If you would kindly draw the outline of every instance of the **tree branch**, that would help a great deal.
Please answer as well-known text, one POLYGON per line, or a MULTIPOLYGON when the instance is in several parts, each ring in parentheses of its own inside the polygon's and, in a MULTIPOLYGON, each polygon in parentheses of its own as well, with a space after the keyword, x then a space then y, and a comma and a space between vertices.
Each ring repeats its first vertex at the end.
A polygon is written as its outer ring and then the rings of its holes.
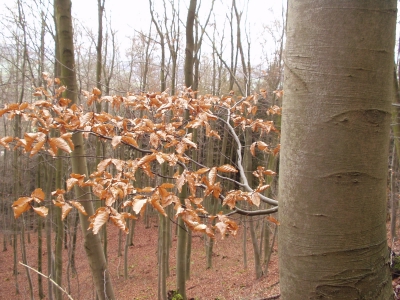
POLYGON ((25 267, 32 270, 33 271, 45 278, 50 280, 57 288, 67 295, 69 299, 73 300, 72 296, 68 294, 66 290, 65 290, 54 281, 51 277, 47 276, 46 275, 31 267, 21 262, 18 263, 25 267))
MULTIPOLYGON (((242 163, 242 159, 241 150, 242 146, 238 137, 236 133, 230 123, 218 117, 220 120, 226 124, 237 145, 237 153, 238 159, 237 166, 239 170, 240 176, 243 182, 243 187, 249 192, 254 192, 254 190, 250 187, 243 168, 242 163)), ((261 194, 259 194, 261 200, 266 203, 276 206, 278 205, 278 201, 272 199, 265 196, 261 194)), ((228 110, 228 121, 230 118, 231 110, 228 110)))

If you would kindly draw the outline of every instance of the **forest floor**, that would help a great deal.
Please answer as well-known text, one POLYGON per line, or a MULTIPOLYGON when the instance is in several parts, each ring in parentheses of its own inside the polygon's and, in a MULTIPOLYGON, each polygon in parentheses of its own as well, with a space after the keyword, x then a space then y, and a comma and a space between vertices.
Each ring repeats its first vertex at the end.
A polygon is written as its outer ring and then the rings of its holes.
MULTIPOLYGON (((201 235, 193 234, 191 265, 191 278, 187 283, 187 295, 189 299, 207 300, 238 299, 245 300, 280 299, 276 241, 267 274, 260 279, 255 279, 253 252, 249 233, 247 237, 247 269, 244 268, 242 229, 236 237, 229 236, 222 240, 218 235, 215 241, 212 269, 206 269, 206 261, 204 241, 201 235)), ((134 238, 134 246, 129 247, 128 254, 128 279, 124 279, 123 257, 118 255, 118 240, 119 232, 117 228, 111 224, 107 224, 108 238, 108 254, 109 270, 117 299, 157 299, 157 226, 154 219, 149 228, 145 228, 143 221, 137 222, 134 238)), ((92 280, 84 249, 82 236, 78 230, 76 257, 77 275, 67 277, 68 265, 68 249, 63 249, 64 277, 62 285, 74 300, 83 300, 96 299, 92 280)), ((0 299, 30 299, 26 268, 19 264, 17 280, 13 275, 13 247, 7 244, 7 250, 0 252, 0 299), (19 294, 15 291, 18 284, 19 294)), ((30 234, 31 241, 26 247, 28 265, 36 269, 38 252, 37 234, 33 230, 30 234)), ((170 254, 170 276, 167 281, 167 290, 175 290, 175 269, 176 239, 174 237, 170 254)), ((35 299, 40 299, 38 295, 38 276, 34 271, 30 271, 33 285, 35 299)), ((43 273, 47 274, 47 266, 46 239, 43 238, 43 273)), ((394 291, 400 294, 400 277, 392 281, 394 291)), ((398 254, 400 250, 400 241, 396 241, 392 248, 398 254)), ((18 261, 22 261, 20 242, 18 240, 18 261)), ((43 279, 44 290, 47 296, 47 280, 43 279)), ((121 245, 123 254, 125 238, 123 238, 121 245)), ((63 299, 68 299, 68 295, 64 295, 63 299)), ((3 232, 0 237, 3 242, 3 232)))
MULTIPOLYGON (((212 269, 206 269, 206 260, 204 239, 198 234, 193 235, 191 263, 191 278, 187 283, 187 294, 188 298, 209 300, 236 299, 279 299, 279 284, 276 245, 271 258, 267 274, 260 279, 255 279, 253 252, 249 233, 247 237, 247 269, 244 268, 242 229, 236 237, 229 236, 222 240, 219 234, 215 240, 212 269)), ((128 266, 129 279, 124 280, 123 256, 118 256, 118 229, 111 224, 107 224, 108 236, 108 255, 109 269, 117 299, 157 299, 157 228, 155 219, 150 228, 146 229, 142 221, 137 222, 134 237, 134 246, 129 247, 128 266)), ((83 245, 82 235, 78 234, 76 259, 77 275, 70 278, 68 283, 66 273, 68 269, 68 249, 63 250, 64 276, 62 285, 74 300, 81 300, 96 299, 92 280, 83 245)), ((0 299, 30 299, 26 268, 21 265, 17 266, 19 273, 17 277, 19 294, 16 293, 16 280, 13 274, 13 247, 8 244, 7 251, 0 252, 0 299)), ((27 243, 26 249, 28 265, 36 269, 38 252, 37 234, 32 231, 30 235, 31 243, 27 243)), ((167 290, 175 290, 175 273, 176 239, 174 237, 170 254, 170 276, 167 281, 167 290)), ((35 299, 39 299, 38 292, 38 276, 34 271, 30 271, 33 285, 35 299)), ((43 273, 47 274, 47 265, 46 240, 43 239, 43 273)), ((18 241, 18 261, 22 261, 20 250, 20 241, 18 241)), ((47 296, 47 280, 43 279, 44 290, 47 296)), ((124 246, 125 238, 123 238, 122 251, 124 246)), ((67 294, 62 299, 68 299, 67 294)), ((3 242, 3 233, 0 237, 3 242)))

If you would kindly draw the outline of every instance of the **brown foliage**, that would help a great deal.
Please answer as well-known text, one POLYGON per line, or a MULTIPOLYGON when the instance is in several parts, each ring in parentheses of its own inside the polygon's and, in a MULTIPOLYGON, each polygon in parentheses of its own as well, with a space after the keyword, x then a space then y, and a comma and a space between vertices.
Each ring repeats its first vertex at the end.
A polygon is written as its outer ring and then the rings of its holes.
MULTIPOLYGON (((43 88, 36 89, 33 95, 37 97, 47 96, 46 100, 40 99, 32 103, 8 104, 0 111, 0 115, 7 114, 11 121, 17 114, 30 123, 35 132, 26 132, 23 138, 4 137, 0 139, 0 145, 10 150, 10 143, 32 157, 41 151, 56 157, 58 149, 70 154, 75 148, 71 138, 75 132, 83 132, 86 137, 93 135, 110 142, 114 149, 124 144, 142 155, 135 159, 123 160, 111 158, 102 160, 87 181, 84 174, 71 174, 66 183, 67 191, 59 190, 52 193, 54 204, 62 209, 63 220, 74 207, 82 214, 87 214, 78 200, 66 201, 63 197, 75 186, 91 186, 93 194, 105 203, 90 218, 90 228, 95 234, 109 219, 124 232, 128 232, 124 219, 135 217, 128 213, 120 213, 112 207, 115 202, 123 200, 123 207, 131 206, 136 214, 143 214, 146 204, 152 205, 159 213, 166 215, 164 208, 174 203, 175 216, 181 216, 190 229, 214 236, 214 230, 218 229, 223 236, 229 232, 236 235, 238 227, 236 223, 221 213, 216 216, 209 216, 202 204, 204 196, 212 195, 234 210, 237 201, 245 201, 258 207, 261 202, 260 194, 270 186, 264 184, 264 176, 276 174, 259 166, 253 174, 260 182, 258 188, 249 191, 235 190, 225 191, 221 186, 223 178, 219 173, 238 173, 238 168, 230 164, 206 167, 192 160, 189 153, 194 149, 198 149, 198 141, 193 141, 193 135, 187 132, 187 128, 204 128, 206 137, 219 139, 224 132, 218 133, 215 122, 226 122, 218 113, 227 114, 235 126, 242 129, 250 128, 261 136, 276 130, 272 121, 251 118, 257 111, 257 94, 237 101, 232 96, 219 98, 209 95, 193 97, 190 89, 184 90, 178 95, 171 96, 164 92, 160 93, 101 97, 101 92, 95 88, 91 92, 83 91, 88 107, 93 109, 94 102, 108 102, 116 114, 101 112, 85 111, 82 106, 70 105, 70 100, 59 97, 66 87, 49 86, 55 90, 54 94, 43 88), (174 183, 165 183, 159 186, 145 187, 135 186, 135 176, 138 170, 152 179, 159 175, 155 172, 155 165, 166 164, 173 167, 180 166, 183 171, 177 171, 173 177, 174 183), (183 205, 175 194, 187 186, 189 194, 183 205), (202 221, 210 217, 218 220, 215 226, 207 225, 202 221), (190 161, 198 166, 199 170, 193 170, 187 166, 190 161), (50 129, 59 132, 59 137, 50 136, 50 129), (142 117, 134 117, 136 109, 142 111, 142 117), (189 112, 189 121, 183 118, 184 112, 189 112)), ((40 189, 36 189, 30 197, 22 197, 13 203, 15 218, 31 208, 41 216, 47 215, 47 209, 43 206, 33 206, 34 202, 40 204, 46 196, 40 189)), ((251 145, 250 152, 256 156, 256 149, 263 152, 270 152, 269 146, 259 139, 251 145)), ((279 108, 273 107, 267 113, 280 113, 279 108)), ((46 73, 47 82, 58 83, 58 79, 51 81, 46 73)), ((275 156, 280 149, 276 148, 272 152, 275 156)))

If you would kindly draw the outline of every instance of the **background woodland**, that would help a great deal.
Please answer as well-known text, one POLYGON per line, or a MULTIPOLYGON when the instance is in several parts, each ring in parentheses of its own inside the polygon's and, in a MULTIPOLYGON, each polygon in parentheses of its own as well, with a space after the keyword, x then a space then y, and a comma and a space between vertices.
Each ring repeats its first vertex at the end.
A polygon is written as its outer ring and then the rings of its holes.
MULTIPOLYGON (((247 18, 248 2, 234 0, 225 6, 223 17, 215 11, 216 0, 206 4, 200 1, 149 0, 149 28, 129 31, 129 44, 118 42, 118 31, 109 15, 106 0, 99 0, 92 6, 98 13, 97 28, 88 28, 71 16, 71 0, 39 1, 16 1, 5 6, 1 23, 0 80, 2 127, 0 131, 0 164, 3 174, 0 178, 2 256, 13 262, 12 275, 5 280, 13 282, 13 295, 44 299, 117 299, 137 297, 120 288, 122 281, 129 285, 137 284, 135 267, 146 273, 145 258, 130 255, 135 248, 153 245, 153 260, 146 265, 158 276, 152 278, 147 299, 205 299, 198 290, 195 295, 188 291, 187 283, 208 274, 206 270, 219 269, 221 245, 225 245, 226 258, 235 257, 242 270, 252 269, 252 283, 238 275, 248 286, 254 284, 262 290, 250 295, 221 295, 233 299, 278 299, 276 246, 278 228, 282 225, 281 241, 284 270, 304 268, 295 254, 309 251, 293 247, 310 242, 311 256, 334 249, 337 241, 327 250, 319 246, 336 223, 329 220, 322 234, 318 232, 321 217, 332 217, 324 211, 332 202, 322 194, 331 187, 310 188, 324 176, 333 181, 339 194, 347 190, 349 199, 360 199, 364 217, 375 221, 365 223, 355 204, 349 206, 349 218, 331 235, 362 236, 363 228, 380 228, 367 245, 376 256, 371 259, 374 283, 382 286, 382 295, 392 294, 388 268, 375 267, 388 258, 386 236, 386 208, 390 207, 389 246, 396 242, 398 139, 397 110, 398 82, 392 71, 394 42, 393 9, 384 7, 392 16, 379 30, 391 32, 375 44, 388 49, 379 69, 380 90, 389 101, 381 103, 376 92, 361 105, 325 107, 317 101, 328 94, 341 98, 344 88, 356 99, 363 93, 347 87, 348 77, 369 81, 362 76, 347 74, 346 82, 336 81, 343 90, 336 90, 321 83, 303 69, 303 43, 294 32, 308 33, 297 22, 313 9, 306 0, 288 4, 293 14, 290 23, 286 6, 272 20, 260 20, 261 37, 252 36, 253 21, 247 18), (373 137, 379 146, 358 153, 341 160, 349 142, 352 146, 359 136, 373 137), (303 176, 307 185, 295 194, 305 200, 309 192, 313 199, 298 208, 288 200, 277 216, 279 198, 292 199, 292 187, 302 187, 303 176), (336 166, 341 170, 328 176, 321 165, 328 165, 320 153, 331 153, 332 148, 341 153, 336 166), (312 176, 303 166, 314 144, 317 158, 312 176), (376 185, 372 197, 357 191, 349 182, 376 185), (295 226, 319 237, 312 240, 297 240, 295 226), (81 289, 76 279, 80 272, 91 279, 91 286, 81 289), (285 148, 281 183, 281 126, 289 128, 283 137, 285 148), (322 148, 330 143, 329 129, 342 147, 322 148), (283 95, 288 98, 286 121, 281 119, 283 95), (356 137, 342 133, 348 119, 356 137), (378 162, 364 173, 367 159, 378 162), (315 128, 324 128, 323 137, 312 140, 307 136, 322 136, 315 128), (377 199, 378 204, 364 209, 363 204, 377 199), (31 248, 37 248, 37 259, 30 258, 31 248), (367 126, 352 121, 366 118, 367 126), (377 175, 372 184, 369 175, 373 170, 377 175), (391 140, 387 141, 392 112, 391 140), (351 230, 351 213, 357 221, 351 230), (283 91, 284 67, 287 90, 283 91), (346 107, 344 112, 337 111, 337 107, 346 107), (299 156, 295 163, 289 158, 299 156), (289 46, 283 49, 286 38, 289 46)), ((281 294, 294 300, 292 292, 301 298, 301 285, 294 275, 283 272, 281 294)), ((314 71, 330 75, 328 71, 352 61, 336 62, 334 54, 328 52, 314 71)), ((328 294, 336 292, 318 282, 315 293, 328 294)), ((341 210, 333 208, 333 214, 348 215, 344 204, 341 210)), ((225 263, 236 271, 229 275, 233 281, 239 270, 225 263)), ((331 276, 332 286, 342 279, 331 276)), ((327 21, 314 28, 329 28, 327 21)), ((361 249, 366 237, 354 249, 361 249)), ((311 268, 307 275, 314 279, 311 268)), ((357 287, 360 296, 365 291, 357 287)))

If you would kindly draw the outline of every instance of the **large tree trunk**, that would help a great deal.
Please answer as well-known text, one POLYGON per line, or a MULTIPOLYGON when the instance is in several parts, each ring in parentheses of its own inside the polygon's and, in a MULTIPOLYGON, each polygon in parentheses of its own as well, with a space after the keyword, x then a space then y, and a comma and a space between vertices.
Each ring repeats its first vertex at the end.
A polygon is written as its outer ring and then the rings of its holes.
MULTIPOLYGON (((59 45, 62 66, 61 67, 61 78, 64 85, 68 88, 63 96, 72 100, 73 104, 77 103, 77 93, 78 93, 75 69, 74 54, 73 36, 71 12, 71 0, 54 0, 57 27, 57 34, 59 45)), ((115 299, 113 289, 107 269, 107 265, 99 236, 87 230, 89 223, 88 217, 80 214, 80 221, 84 238, 84 246, 92 273, 97 294, 98 299, 115 299)), ((82 134, 77 132, 72 139, 74 143, 75 149, 71 154, 72 168, 72 173, 84 174, 88 174, 82 134)), ((75 195, 77 199, 89 198, 90 192, 89 188, 83 188, 75 187, 75 195)), ((93 206, 91 201, 83 201, 82 204, 89 215, 93 215, 93 206)))
POLYGON ((386 194, 389 135, 396 18, 396 0, 372 1, 289 0, 288 7, 287 39, 285 61, 285 95, 283 106, 279 195, 280 199, 279 208, 280 225, 279 238, 280 283, 282 299, 393 299, 388 260, 388 252, 386 236, 386 194))

